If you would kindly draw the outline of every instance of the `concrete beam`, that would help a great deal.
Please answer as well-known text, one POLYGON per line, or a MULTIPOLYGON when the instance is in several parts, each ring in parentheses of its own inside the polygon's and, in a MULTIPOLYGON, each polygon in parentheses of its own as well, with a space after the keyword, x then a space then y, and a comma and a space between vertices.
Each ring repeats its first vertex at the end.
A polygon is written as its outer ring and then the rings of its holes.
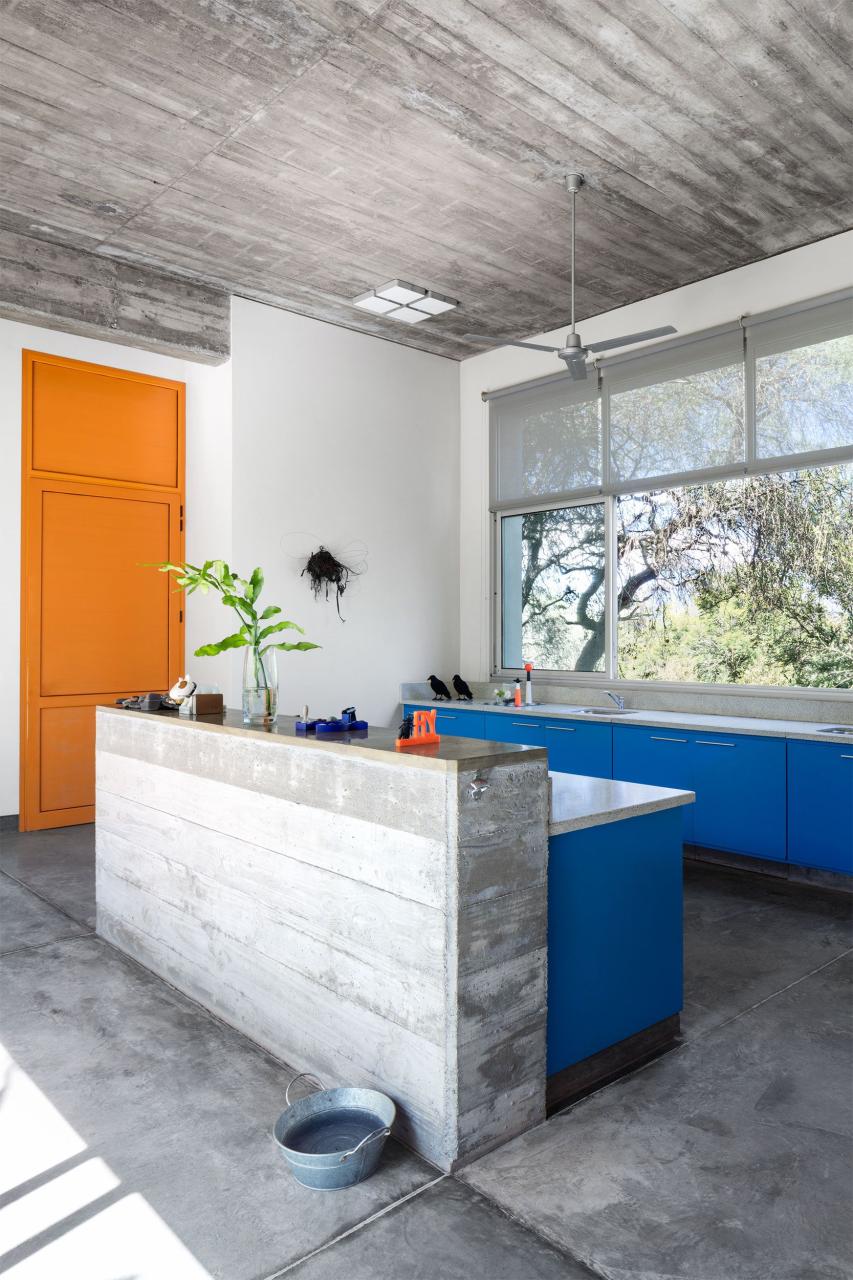
POLYGON ((69 333, 98 338, 206 364, 220 364, 230 356, 230 295, 207 285, 7 229, 0 229, 0 316, 69 333))

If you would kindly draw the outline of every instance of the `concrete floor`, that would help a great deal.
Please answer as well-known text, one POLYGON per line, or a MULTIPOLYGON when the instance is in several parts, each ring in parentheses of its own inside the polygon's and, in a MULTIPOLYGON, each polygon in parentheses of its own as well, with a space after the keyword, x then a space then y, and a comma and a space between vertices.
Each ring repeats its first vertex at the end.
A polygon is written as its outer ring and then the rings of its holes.
POLYGON ((373 1179, 346 1192, 323 1196, 303 1190, 289 1178, 267 1133, 282 1104, 290 1071, 94 936, 92 827, 36 834, 0 833, 0 955, 2 1014, 0 1059, 0 1270, 10 1280, 64 1276, 92 1280, 265 1280, 286 1274, 300 1280, 593 1280, 848 1280, 853 1272, 853 1029, 850 1018, 853 954, 850 901, 839 895, 693 864, 687 866, 685 1036, 681 1047, 585 1100, 449 1179, 394 1144, 373 1179))

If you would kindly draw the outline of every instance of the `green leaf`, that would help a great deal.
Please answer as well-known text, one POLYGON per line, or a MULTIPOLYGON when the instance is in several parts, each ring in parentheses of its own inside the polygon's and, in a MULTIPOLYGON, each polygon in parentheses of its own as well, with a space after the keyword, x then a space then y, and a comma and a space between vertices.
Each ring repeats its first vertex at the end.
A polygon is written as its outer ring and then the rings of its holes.
POLYGON ((195 651, 195 656, 214 656, 222 652, 227 650, 246 646, 249 642, 242 634, 237 633, 226 637, 219 642, 202 646, 195 651))
POLYGON ((301 641, 302 642, 292 643, 282 642, 265 647, 261 652, 264 653, 271 649, 286 651, 306 651, 322 647, 311 642, 301 641))
POLYGON ((264 582, 264 576, 261 567, 256 567, 252 572, 249 585, 250 587, 250 592, 246 592, 252 602, 257 599, 262 590, 264 582))
POLYGON ((304 634, 304 630, 292 621, 283 620, 263 629, 259 635, 259 640, 264 640, 270 635, 288 629, 296 629, 300 634, 304 634))
POLYGON ((274 605, 269 605, 264 610, 260 616, 261 620, 264 620, 272 616, 281 612, 281 608, 274 605))

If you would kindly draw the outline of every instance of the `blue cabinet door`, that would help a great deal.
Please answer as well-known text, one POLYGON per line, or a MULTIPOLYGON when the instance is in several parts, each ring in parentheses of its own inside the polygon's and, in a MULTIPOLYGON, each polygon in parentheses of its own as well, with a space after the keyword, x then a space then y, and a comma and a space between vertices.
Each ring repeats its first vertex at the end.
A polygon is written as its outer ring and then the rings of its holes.
POLYGON ((817 868, 853 874, 853 746, 818 742, 788 741, 788 857, 790 862, 817 868))
POLYGON ((612 730, 610 724, 561 721, 546 721, 544 736, 544 742, 548 752, 549 769, 589 776, 612 778, 612 730))
MULTIPOLYGON (((694 790, 689 737, 686 731, 613 724, 613 775, 615 779, 685 790, 694 790)), ((693 842, 693 805, 682 806, 684 841, 693 842)))
POLYGON ((700 846, 783 862, 786 857, 786 744, 784 739, 692 731, 686 735, 689 739, 691 788, 695 791, 692 842, 700 846))
POLYGON ((486 738, 493 741, 534 746, 545 746, 545 722, 541 718, 525 716, 520 709, 518 712, 496 713, 484 712, 484 733, 486 738))
POLYGON ((465 737, 481 739, 485 737, 483 721, 484 717, 482 712, 456 710, 449 704, 408 704, 404 706, 404 714, 409 714, 417 709, 437 710, 436 723, 436 732, 450 736, 465 737))
POLYGON ((549 1076, 678 1012, 682 1006, 682 946, 683 928, 681 832, 678 809, 668 809, 549 838, 548 893, 548 994, 547 1071, 549 1076))

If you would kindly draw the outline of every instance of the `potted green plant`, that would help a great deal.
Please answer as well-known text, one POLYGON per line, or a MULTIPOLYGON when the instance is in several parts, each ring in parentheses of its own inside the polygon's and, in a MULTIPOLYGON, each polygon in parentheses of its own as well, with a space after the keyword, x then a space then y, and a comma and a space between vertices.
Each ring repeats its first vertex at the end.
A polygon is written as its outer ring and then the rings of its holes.
POLYGON ((305 651, 318 648, 317 644, 304 640, 295 642, 275 641, 270 638, 288 629, 304 634, 304 630, 293 621, 281 619, 269 622, 283 612, 279 606, 267 605, 261 612, 258 602, 265 581, 261 568, 255 568, 248 579, 240 578, 223 560, 209 560, 200 567, 188 563, 176 564, 165 562, 155 566, 162 572, 176 574, 177 585, 189 595, 200 589, 205 595, 212 589, 220 594, 222 603, 234 611, 240 622, 239 630, 217 642, 204 645, 195 650, 195 656, 213 656, 231 649, 245 648, 242 699, 244 724, 270 724, 276 720, 278 697, 277 651, 305 651))

